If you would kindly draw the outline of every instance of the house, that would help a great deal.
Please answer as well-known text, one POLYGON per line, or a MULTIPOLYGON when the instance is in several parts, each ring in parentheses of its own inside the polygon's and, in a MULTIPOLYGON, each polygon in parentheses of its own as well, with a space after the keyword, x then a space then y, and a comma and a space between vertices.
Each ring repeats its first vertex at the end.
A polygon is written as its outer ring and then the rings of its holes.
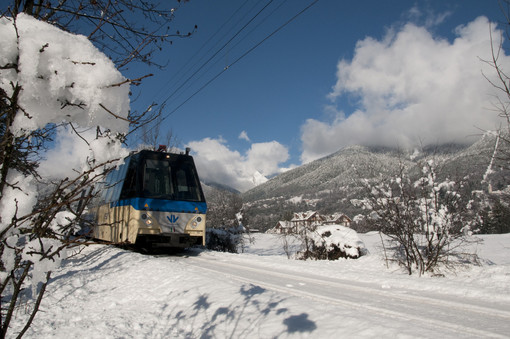
POLYGON ((278 221, 277 225, 269 231, 268 230, 269 233, 280 234, 289 234, 294 233, 294 231, 295 229, 293 224, 289 221, 278 221))
POLYGON ((294 217, 291 220, 291 222, 296 228, 297 229, 302 227, 311 228, 315 227, 322 224, 325 220, 325 218, 321 216, 318 212, 314 211, 306 211, 308 212, 304 212, 294 213, 294 217))
POLYGON ((336 214, 329 215, 324 218, 326 219, 324 222, 325 225, 331 225, 331 224, 344 226, 349 227, 352 221, 349 217, 342 213, 334 213, 336 214))
POLYGON ((317 226, 326 225, 339 225, 349 227, 352 221, 348 216, 342 213, 337 213, 330 215, 324 216, 315 211, 294 213, 293 218, 289 221, 278 221, 276 226, 268 231, 268 233, 279 234, 296 234, 301 232, 305 229, 311 230, 315 230, 317 226))

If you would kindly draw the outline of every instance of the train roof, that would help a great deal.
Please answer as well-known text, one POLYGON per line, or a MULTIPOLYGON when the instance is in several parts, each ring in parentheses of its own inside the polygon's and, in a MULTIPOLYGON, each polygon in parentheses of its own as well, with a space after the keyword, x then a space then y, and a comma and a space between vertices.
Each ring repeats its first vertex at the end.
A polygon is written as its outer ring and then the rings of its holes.
POLYGON ((178 157, 184 157, 193 158, 189 153, 189 148, 187 148, 185 153, 183 152, 179 153, 165 152, 167 151, 157 150, 149 150, 145 149, 131 152, 129 156, 132 156, 138 154, 145 155, 149 154, 154 155, 158 155, 162 157, 168 156, 173 158, 178 157))

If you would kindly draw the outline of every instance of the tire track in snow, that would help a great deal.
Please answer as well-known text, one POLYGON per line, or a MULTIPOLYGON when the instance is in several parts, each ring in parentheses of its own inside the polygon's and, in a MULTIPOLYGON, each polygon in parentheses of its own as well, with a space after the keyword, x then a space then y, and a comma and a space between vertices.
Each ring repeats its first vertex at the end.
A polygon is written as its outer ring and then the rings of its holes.
POLYGON ((197 257, 186 257, 187 263, 196 267, 217 273, 221 273, 241 282, 260 286, 270 290, 281 292, 300 298, 304 298, 371 312, 378 315, 383 315, 390 318, 411 320, 428 326, 434 329, 441 328, 449 331, 457 335, 463 333, 468 336, 500 338, 507 338, 510 331, 510 311, 486 307, 460 301, 445 300, 426 296, 409 295, 367 286, 358 286, 340 281, 336 278, 317 276, 300 272, 276 272, 261 266, 257 267, 252 264, 242 263, 229 263, 217 260, 217 258, 197 257))
POLYGON ((465 301, 461 302, 436 298, 432 297, 407 294, 403 294, 395 291, 383 290, 365 285, 359 286, 347 282, 343 282, 336 278, 324 276, 319 276, 302 272, 297 273, 288 270, 287 273, 270 271, 266 268, 260 266, 256 267, 252 265, 248 266, 246 262, 235 264, 222 261, 220 262, 214 258, 200 257, 192 257, 195 259, 212 262, 215 264, 226 266, 237 269, 248 270, 265 274, 269 274, 283 278, 291 278, 327 286, 334 286, 345 289, 349 289, 355 292, 368 293, 380 295, 387 298, 399 299, 403 301, 418 302, 447 307, 470 312, 476 312, 482 314, 499 317, 506 320, 510 320, 510 310, 504 310, 472 304, 465 301))

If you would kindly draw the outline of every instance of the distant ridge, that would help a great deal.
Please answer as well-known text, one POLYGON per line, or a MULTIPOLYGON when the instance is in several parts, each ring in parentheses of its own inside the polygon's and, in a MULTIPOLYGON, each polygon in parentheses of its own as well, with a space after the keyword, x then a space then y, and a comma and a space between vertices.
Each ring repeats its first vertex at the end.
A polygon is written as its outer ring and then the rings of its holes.
POLYGON ((213 182, 202 182, 202 188, 207 199, 209 192, 213 190, 217 190, 224 191, 232 193, 240 194, 241 193, 237 190, 227 185, 217 183, 213 182))
MULTIPOLYGON (((496 140, 496 134, 487 133, 471 146, 451 144, 427 146, 422 149, 403 152, 396 149, 355 145, 344 148, 330 155, 280 174, 246 192, 241 195, 246 206, 245 212, 252 224, 257 224, 258 228, 272 227, 285 213, 307 210, 317 210, 323 213, 343 212, 352 217, 361 212, 349 202, 352 198, 359 198, 362 193, 361 179, 371 179, 392 176, 397 172, 401 163, 411 170, 420 171, 419 163, 432 160, 437 164, 440 177, 447 177, 451 180, 468 180, 473 189, 479 189, 493 153, 496 140), (291 199, 299 196, 303 199, 291 199)), ((493 180, 496 187, 506 187, 507 183, 504 175, 496 175, 493 180)), ((500 145, 501 148, 509 145, 500 145)))

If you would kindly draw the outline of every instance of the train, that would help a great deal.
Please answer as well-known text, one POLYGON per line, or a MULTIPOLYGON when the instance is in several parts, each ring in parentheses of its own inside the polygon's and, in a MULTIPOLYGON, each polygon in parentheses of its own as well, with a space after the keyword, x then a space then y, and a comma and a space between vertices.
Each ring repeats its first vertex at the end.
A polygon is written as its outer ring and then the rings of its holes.
POLYGON ((97 188, 97 198, 91 209, 91 215, 93 220, 92 237, 102 241, 118 244, 128 244, 147 249, 164 248, 185 248, 197 245, 206 246, 206 219, 207 205, 193 158, 188 147, 185 153, 167 153, 165 149, 157 151, 143 150, 132 153, 124 159, 124 163, 108 173, 97 188))

